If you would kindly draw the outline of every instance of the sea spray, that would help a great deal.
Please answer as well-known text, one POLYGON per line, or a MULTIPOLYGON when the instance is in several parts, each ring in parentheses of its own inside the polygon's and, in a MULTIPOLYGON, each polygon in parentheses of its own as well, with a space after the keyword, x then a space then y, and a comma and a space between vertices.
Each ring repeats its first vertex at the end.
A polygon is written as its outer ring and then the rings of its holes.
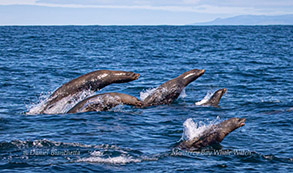
MULTIPOLYGON (((60 114, 65 113, 73 107, 74 105, 88 97, 93 95, 96 92, 92 92, 91 90, 84 90, 80 92, 73 95, 69 95, 69 96, 63 98, 54 104, 52 108, 45 110, 44 114, 60 114)), ((29 110, 26 114, 29 115, 33 115, 40 114, 43 110, 49 100, 50 93, 46 94, 47 95, 41 94, 41 96, 39 98, 39 103, 34 103, 28 106, 29 110)))
POLYGON ((28 105, 26 105, 26 107, 29 111, 25 113, 28 115, 33 115, 40 114, 41 110, 43 110, 46 105, 44 104, 47 102, 49 97, 52 93, 48 92, 49 93, 43 93, 43 91, 40 95, 37 103, 32 103, 28 105))
POLYGON ((150 95, 154 93, 153 92, 158 88, 149 88, 151 89, 147 89, 145 90, 140 92, 140 100, 142 101, 146 100, 144 99, 146 98, 150 95))
POLYGON ((187 97, 186 91, 184 87, 179 96, 179 98, 185 99, 183 98, 187 97))
POLYGON ((196 102, 195 105, 199 105, 197 106, 202 105, 208 102, 211 97, 212 97, 213 93, 214 92, 208 91, 210 92, 207 92, 206 96, 200 101, 196 102))
POLYGON ((192 118, 188 118, 183 124, 183 134, 181 139, 184 140, 192 140, 194 138, 200 137, 200 135, 202 135, 205 130, 207 130, 213 126, 213 125, 218 123, 220 119, 218 116, 215 120, 210 120, 212 121, 207 120, 205 123, 204 121, 194 122, 194 121, 192 118))

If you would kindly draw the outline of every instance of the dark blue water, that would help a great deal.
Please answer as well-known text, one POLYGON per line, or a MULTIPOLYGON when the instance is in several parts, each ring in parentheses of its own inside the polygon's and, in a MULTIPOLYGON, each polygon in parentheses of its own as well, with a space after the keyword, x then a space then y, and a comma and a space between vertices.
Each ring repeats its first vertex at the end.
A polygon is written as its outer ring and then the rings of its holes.
POLYGON ((194 171, 199 172, 214 171, 227 172, 225 171, 293 172, 293 26, 234 26, 204 27, 142 26, 124 27, 112 26, 107 27, 95 26, 34 26, 32 27, 0 27, 0 145, 0 170, 22 172, 93 171, 194 171), (63 84, 83 74, 100 69, 133 71, 141 75, 138 80, 127 83, 109 85, 97 93, 120 92, 139 97, 151 89, 193 68, 206 69, 205 74, 187 86, 183 95, 172 104, 140 109, 124 106, 119 107, 107 112, 92 112, 76 114, 38 115, 26 115, 25 113, 63 84), (246 125, 228 135, 221 144, 222 148, 216 152, 188 152, 180 150, 175 146, 183 135, 183 124, 189 117, 195 121, 207 124, 224 120, 232 117, 246 117, 246 125), (219 108, 194 106, 194 103, 201 100, 208 93, 224 87, 229 91, 222 97, 219 108))

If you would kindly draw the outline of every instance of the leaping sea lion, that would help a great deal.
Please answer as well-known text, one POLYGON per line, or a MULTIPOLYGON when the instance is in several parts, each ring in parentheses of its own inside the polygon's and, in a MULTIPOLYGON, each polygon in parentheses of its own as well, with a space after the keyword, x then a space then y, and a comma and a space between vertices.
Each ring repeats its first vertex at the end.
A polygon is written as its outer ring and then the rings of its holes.
POLYGON ((205 70, 194 69, 189 71, 188 71, 175 78, 164 83, 157 88, 148 96, 143 100, 143 107, 159 105, 164 104, 168 104, 172 103, 175 99, 177 99, 180 94, 184 88, 185 87, 190 83, 197 79, 199 77, 204 74, 205 70))
POLYGON ((60 107, 65 106, 69 103, 78 99, 79 98, 81 93, 86 90, 94 92, 101 89, 110 84, 115 83, 123 83, 135 80, 140 76, 139 74, 132 72, 123 71, 101 70, 97 70, 99 71, 94 71, 83 75, 72 80, 66 83, 57 89, 48 99, 40 113, 45 113, 50 114, 59 113, 61 112, 57 112, 53 109, 57 104, 59 108, 60 107), (66 101, 62 101, 65 97, 66 101))
POLYGON ((112 92, 113 93, 105 93, 92 96, 82 101, 77 104, 71 109, 66 113, 70 113, 88 112, 93 111, 106 111, 118 105, 123 104, 135 106, 141 106, 141 101, 137 99, 137 98, 130 95, 120 93, 116 93, 112 92))
POLYGON ((200 105, 209 106, 218 107, 219 101, 220 103, 220 100, 224 93, 226 93, 227 89, 225 88, 221 89, 220 89, 215 92, 208 100, 202 103, 200 102, 196 102, 195 105, 200 105))
POLYGON ((212 125, 209 127, 200 135, 199 136, 189 140, 181 142, 179 145, 179 148, 189 150, 199 150, 204 147, 209 146, 211 146, 215 144, 219 144, 227 135, 236 129, 245 125, 245 118, 231 118, 229 119, 224 121, 218 124, 214 125, 212 125))

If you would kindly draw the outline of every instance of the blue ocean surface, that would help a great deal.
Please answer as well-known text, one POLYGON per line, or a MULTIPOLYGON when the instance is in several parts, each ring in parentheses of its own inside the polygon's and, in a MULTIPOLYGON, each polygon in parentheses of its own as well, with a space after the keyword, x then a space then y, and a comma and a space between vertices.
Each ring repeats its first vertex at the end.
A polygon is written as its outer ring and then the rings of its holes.
POLYGON ((124 172, 137 171, 169 172, 180 171, 205 172, 210 171, 225 172, 229 171, 240 172, 293 172, 293 26, 117 26, 0 26, 0 170, 12 172, 113 172, 120 171, 124 172), (29 115, 25 113, 33 110, 55 90, 63 84, 79 76, 100 69, 132 71, 140 74, 140 79, 127 83, 111 84, 96 93, 117 92, 129 94, 142 99, 154 88, 171 79, 194 68, 205 69, 205 74, 187 86, 179 98, 171 104, 149 107, 141 109, 128 106, 119 106, 104 112, 91 112, 72 114, 37 114, 29 115), (245 126, 238 128, 227 136, 222 142, 220 150, 196 152, 185 151, 176 147, 184 135, 184 128, 192 128, 195 134, 198 129, 233 117, 246 118, 245 126), (218 107, 195 106, 195 103, 200 101, 208 94, 222 88, 227 88, 227 92, 222 98, 218 107), (196 125, 187 127, 183 125, 187 120, 196 125))

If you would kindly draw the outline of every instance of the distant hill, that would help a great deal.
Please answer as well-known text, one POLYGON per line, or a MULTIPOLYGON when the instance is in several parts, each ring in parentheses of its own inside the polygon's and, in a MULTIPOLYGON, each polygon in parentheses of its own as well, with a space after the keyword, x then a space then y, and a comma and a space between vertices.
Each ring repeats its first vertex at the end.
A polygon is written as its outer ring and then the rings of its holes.
POLYGON ((290 14, 288 15, 269 16, 263 15, 243 15, 227 18, 218 18, 212 21, 203 23, 195 23, 191 25, 293 25, 293 14, 290 14))

